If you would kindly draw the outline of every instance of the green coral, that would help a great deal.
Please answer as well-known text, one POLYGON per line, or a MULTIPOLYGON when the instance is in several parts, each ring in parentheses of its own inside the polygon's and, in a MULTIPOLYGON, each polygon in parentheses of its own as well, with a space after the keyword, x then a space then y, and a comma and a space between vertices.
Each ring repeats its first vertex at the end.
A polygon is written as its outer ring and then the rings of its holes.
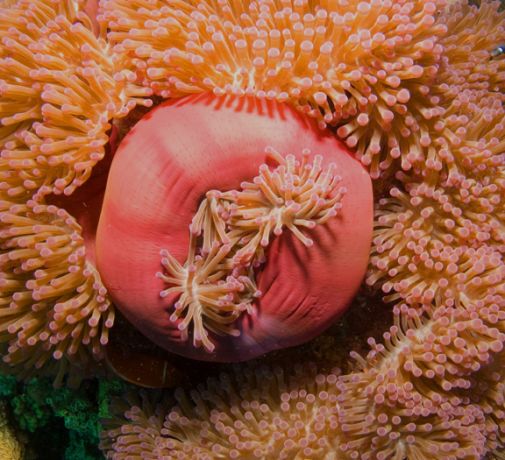
POLYGON ((28 434, 31 449, 38 458, 37 453, 44 452, 43 459, 61 458, 62 451, 66 460, 94 460, 103 458, 97 447, 99 436, 99 419, 109 416, 107 400, 124 390, 124 384, 116 380, 92 380, 83 382, 78 389, 62 388, 54 388, 50 379, 36 378, 25 383, 19 382, 12 376, 0 375, 0 398, 6 402, 13 416, 18 428, 28 434))

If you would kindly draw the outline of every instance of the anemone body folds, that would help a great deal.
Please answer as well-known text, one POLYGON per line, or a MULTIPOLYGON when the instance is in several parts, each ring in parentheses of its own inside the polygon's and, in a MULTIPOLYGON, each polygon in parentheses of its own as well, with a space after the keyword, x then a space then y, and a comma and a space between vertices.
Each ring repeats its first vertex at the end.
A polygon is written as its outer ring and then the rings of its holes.
POLYGON ((298 344, 316 336, 341 314, 356 292, 366 269, 372 226, 372 196, 370 179, 366 172, 333 135, 318 128, 314 122, 283 104, 249 97, 227 98, 205 95, 162 104, 137 123, 121 143, 112 163, 97 234, 97 266, 113 300, 129 320, 158 345, 189 357, 222 361, 244 360, 275 349, 298 344), (190 235, 188 229, 203 199, 210 190, 225 191, 238 189, 241 183, 256 176, 261 165, 268 162, 266 147, 297 157, 321 155, 323 164, 333 163, 346 191, 339 214, 324 224, 304 231, 315 243, 308 248, 288 230, 271 239, 265 255, 266 262, 257 267, 256 282, 261 293, 250 311, 239 316, 235 322, 236 333, 214 334, 215 348, 209 352, 183 336, 180 317, 174 322, 170 315, 179 295, 159 296, 165 285, 155 274, 160 268, 160 250, 166 247, 182 266, 186 260, 190 235))

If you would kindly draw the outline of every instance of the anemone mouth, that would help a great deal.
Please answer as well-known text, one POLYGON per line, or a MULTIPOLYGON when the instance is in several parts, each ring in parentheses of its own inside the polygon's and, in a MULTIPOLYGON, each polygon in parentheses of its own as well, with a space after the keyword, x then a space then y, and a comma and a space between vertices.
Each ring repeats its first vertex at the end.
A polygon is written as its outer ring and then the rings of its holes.
POLYGON ((333 163, 323 170, 322 165, 322 156, 316 155, 311 164, 308 160, 311 150, 304 150, 302 161, 297 161, 293 155, 283 156, 273 148, 266 147, 267 161, 259 167, 259 175, 250 182, 241 182, 241 189, 224 192, 213 190, 207 192, 190 224, 190 240, 187 258, 183 266, 165 249, 161 250, 162 262, 166 273, 158 272, 157 276, 170 286, 160 292, 161 297, 178 294, 170 320, 178 323, 178 327, 187 339, 189 327, 192 323, 193 346, 202 346, 211 353, 216 345, 209 339, 208 330, 220 335, 239 336, 241 331, 232 326, 243 313, 252 314, 255 308, 256 299, 262 295, 256 284, 256 270, 267 262, 266 252, 273 235, 279 237, 286 228, 306 247, 314 246, 314 241, 304 234, 301 229, 311 229, 326 222, 337 215, 342 206, 342 198, 346 191, 345 187, 337 187, 342 178, 334 173, 337 166, 333 163), (266 162, 278 164, 274 170, 270 169, 266 162))

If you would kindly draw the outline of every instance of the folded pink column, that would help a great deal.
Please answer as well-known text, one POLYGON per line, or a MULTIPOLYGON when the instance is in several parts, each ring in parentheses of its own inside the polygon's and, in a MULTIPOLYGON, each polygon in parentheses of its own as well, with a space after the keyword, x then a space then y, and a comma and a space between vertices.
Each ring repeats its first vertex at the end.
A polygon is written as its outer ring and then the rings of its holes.
POLYGON ((164 103, 146 115, 122 141, 112 162, 96 239, 96 258, 101 277, 118 308, 146 336, 165 349, 191 358, 219 361, 239 361, 251 358, 272 350, 300 344, 318 335, 346 310, 362 280, 366 269, 371 240, 373 199, 370 179, 366 172, 329 130, 320 130, 314 122, 284 104, 252 98, 219 99, 210 94, 164 103), (188 256, 189 224, 208 190, 226 191, 240 189, 241 182, 252 181, 268 158, 265 149, 269 145, 284 155, 292 154, 301 160, 304 148, 322 156, 324 164, 334 163, 342 184, 347 190, 338 216, 303 232, 315 242, 308 248, 288 230, 272 238, 266 253, 267 261, 256 270, 256 282, 261 294, 252 313, 243 312, 234 326, 240 330, 240 336, 209 334, 215 347, 212 352, 194 345, 191 336, 185 340, 176 322, 170 319, 177 296, 160 297, 160 292, 168 287, 156 274, 162 269, 160 251, 166 248, 182 266, 188 256))

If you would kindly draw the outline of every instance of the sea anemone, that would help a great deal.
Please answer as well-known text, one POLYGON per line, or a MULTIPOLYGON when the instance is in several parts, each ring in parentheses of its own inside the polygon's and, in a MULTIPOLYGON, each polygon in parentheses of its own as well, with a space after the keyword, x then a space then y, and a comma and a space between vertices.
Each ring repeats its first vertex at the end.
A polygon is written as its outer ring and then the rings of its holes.
POLYGON ((496 186, 485 184, 489 181, 466 181, 466 187, 453 192, 449 188, 431 186, 426 183, 414 183, 407 187, 408 193, 396 188, 390 190, 391 197, 379 200, 376 216, 376 227, 368 283, 373 286, 383 279, 382 290, 388 294, 387 299, 391 301, 402 299, 409 303, 433 303, 437 306, 445 305, 451 307, 470 306, 477 299, 473 298, 492 293, 492 287, 500 287, 505 275, 505 268, 502 263, 503 227, 504 219, 502 201, 496 186))
POLYGON ((243 369, 236 368, 234 374, 221 374, 219 378, 209 379, 206 385, 188 393, 181 390, 175 392, 176 406, 164 414, 171 401, 158 404, 148 401, 127 410, 119 404, 115 404, 115 418, 106 422, 106 428, 102 433, 101 448, 105 451, 107 458, 120 459, 149 452, 152 458, 182 459, 241 458, 294 458, 298 455, 304 458, 323 458, 330 452, 337 453, 339 440, 335 435, 338 425, 338 394, 337 381, 338 369, 325 373, 318 373, 314 364, 304 366, 296 366, 294 372, 287 373, 280 368, 263 367, 243 369), (148 441, 152 449, 146 449, 148 441))
MULTIPOLYGON (((131 277, 122 266, 133 267, 135 242, 112 255, 122 242, 112 236, 122 215, 129 224, 153 205, 148 201, 122 200, 132 196, 128 186, 158 170, 142 171, 142 162, 131 161, 127 187, 118 187, 124 158, 145 152, 136 134, 146 130, 145 146, 161 138, 158 154, 177 152, 178 167, 165 171, 185 180, 137 183, 136 190, 156 188, 170 199, 154 201, 156 210, 171 209, 173 228, 159 233, 154 225, 131 224, 143 239, 156 234, 149 253, 159 275, 150 279, 159 309, 139 308, 131 298, 141 292, 131 288, 122 308, 129 319, 160 345, 193 357, 227 356, 227 344, 253 337, 235 358, 244 359, 265 350, 294 344, 322 331, 322 323, 335 319, 341 304, 328 281, 317 293, 315 302, 328 317, 304 323, 303 316, 318 309, 297 310, 298 329, 269 322, 260 337, 248 335, 258 324, 250 299, 261 292, 259 304, 268 297, 261 285, 271 269, 281 267, 279 280, 292 269, 299 280, 305 267, 294 256, 301 253, 307 263, 321 255, 322 235, 333 235, 331 250, 341 241, 337 225, 343 221, 353 193, 337 160, 351 159, 332 136, 340 137, 369 170, 376 192, 375 228, 367 280, 371 289, 384 292, 395 322, 380 339, 370 338, 367 356, 351 353, 355 363, 338 376, 324 369, 307 373, 241 368, 189 394, 176 392, 177 404, 162 403, 155 414, 146 403, 116 423, 102 448, 110 455, 196 457, 273 455, 356 458, 501 458, 504 447, 502 364, 505 339, 504 202, 505 191, 504 138, 505 29, 498 2, 375 0, 217 2, 166 0, 102 0, 94 23, 79 10, 79 2, 21 1, 1 10, 0 88, 7 101, 0 106, 2 228, 0 282, 9 288, 0 305, 7 322, 0 335, 12 352, 6 356, 29 370, 32 363, 50 363, 48 351, 63 362, 101 350, 112 318, 110 301, 147 275, 137 268, 131 277), (304 147, 310 149, 307 165, 336 163, 341 185, 332 171, 328 180, 337 190, 321 197, 319 210, 331 210, 328 220, 297 233, 299 224, 287 225, 281 238, 272 237, 270 226, 286 224, 283 213, 270 221, 248 218, 249 207, 269 212, 285 189, 257 189, 285 167, 301 182, 304 147), (97 162, 115 147, 109 138, 123 135, 142 111, 154 103, 161 105, 136 125, 122 141, 113 164, 96 243, 94 237, 96 222, 87 222, 76 198, 92 185, 97 162), (297 111, 314 118, 291 135, 285 132, 248 144, 211 115, 194 116, 200 109, 211 112, 215 101, 232 126, 243 128, 240 117, 256 119, 259 107, 274 124, 279 111, 289 127, 297 111), (188 290, 188 274, 216 268, 203 286, 213 294, 195 307, 195 293, 188 290), (43 300, 59 288, 44 277, 52 270, 75 283, 62 299, 43 300), (243 222, 255 231, 236 245, 224 234, 243 222), (81 322, 77 284, 89 282, 86 273, 94 276, 81 322), (322 435, 311 416, 326 406, 329 393, 332 401, 322 435), (89 334, 89 343, 78 344, 74 355, 68 354, 75 329, 89 334), (287 387, 313 402, 297 401, 293 408, 279 390, 287 387), (184 145, 212 147, 213 155, 199 160, 184 145), (241 150, 250 154, 251 162, 217 161, 241 150), (316 393, 318 375, 331 375, 331 389, 316 393), (86 308, 104 298, 96 327, 86 308), (172 110, 169 123, 153 133, 150 124, 172 110), (228 275, 232 272, 223 297, 211 283, 228 275), (70 323, 49 302, 68 304, 70 323), (211 145, 215 135, 235 139, 235 144, 211 145), (114 264, 126 278, 119 283, 111 275, 114 264), (36 234, 37 225, 52 227, 52 234, 36 234), (268 145, 278 153, 274 162, 264 154, 268 145), (319 236, 313 247, 306 247, 310 233, 319 236), (243 263, 237 268, 226 258, 229 254, 243 263), (122 202, 123 213, 113 210, 112 201, 122 202), (66 263, 58 259, 66 250, 73 251, 66 263), (155 323, 160 310, 167 324, 155 323), (327 294, 333 309, 321 302, 327 294), (215 304, 228 312, 216 315, 215 304), (316 451, 319 433, 324 447, 316 451), (196 92, 202 96, 176 100, 196 92), (185 194, 176 199, 180 183, 185 194), (305 145, 301 133, 313 139, 305 145), (20 223, 20 235, 10 221, 20 223), (269 392, 259 392, 266 381, 269 392)), ((335 281, 330 263, 306 271, 335 281)), ((283 303, 282 293, 272 291, 272 299, 283 303)))
POLYGON ((2 40, 0 63, 2 106, 0 114, 2 125, 0 134, 2 151, 0 167, 0 189, 3 198, 21 202, 33 197, 38 199, 50 193, 70 194, 89 178, 93 166, 103 158, 110 128, 109 119, 124 115, 136 102, 126 84, 122 89, 116 81, 121 73, 115 71, 115 64, 104 46, 90 30, 92 26, 89 17, 76 9, 75 2, 19 1, 13 8, 1 8, 0 29, 2 40))
MULTIPOLYGON (((503 105, 504 59, 497 47, 504 42, 503 16, 496 2, 483 2, 479 7, 460 2, 437 2, 433 11, 436 20, 425 31, 436 36, 436 55, 430 80, 416 87, 424 97, 410 98, 407 110, 416 102, 423 105, 412 121, 407 114, 405 122, 414 127, 402 137, 416 148, 401 148, 393 153, 382 142, 370 169, 376 178, 382 154, 400 158, 401 162, 384 161, 384 170, 394 170, 394 180, 385 175, 377 183, 376 221, 368 283, 385 291, 387 301, 393 304, 394 324, 380 342, 369 338, 370 352, 365 358, 353 352, 356 368, 337 378, 338 398, 338 421, 332 432, 343 458, 482 458, 488 454, 498 455, 503 446, 503 391, 500 369, 504 339, 504 228, 503 105)), ((167 73, 174 78, 165 79, 166 91, 183 91, 186 73, 185 59, 193 59, 198 70, 198 50, 234 54, 239 34, 258 34, 257 40, 271 41, 268 2, 263 9, 255 4, 239 18, 252 24, 245 30, 236 26, 233 6, 221 3, 213 16, 208 5, 202 5, 197 13, 175 14, 167 24, 166 38, 184 22, 189 35, 164 53, 155 48, 147 31, 142 38, 147 44, 131 62, 140 71, 145 70, 144 84, 157 92, 156 71, 148 71, 161 58, 167 73), (213 19, 224 15, 229 19, 220 25, 213 19), (228 35, 219 32, 218 27, 231 27, 228 35), (249 19, 255 15, 264 25, 249 19)), ((178 430, 167 431, 173 457, 206 448, 206 436, 213 424, 212 409, 198 405, 201 398, 195 396, 195 407, 202 408, 189 419, 177 418, 178 430), (198 437, 185 430, 183 444, 180 433, 193 422, 203 426, 198 437)), ((132 53, 136 28, 129 34, 124 28, 135 23, 120 19, 113 23, 120 52, 132 53)), ((217 399, 213 402, 219 411, 230 410, 230 422, 244 423, 243 434, 254 429, 255 423, 232 411, 241 404, 217 399)), ((312 19, 310 11, 303 17, 304 3, 298 12, 291 10, 284 23, 288 31, 304 31, 304 22, 312 19)), ((334 7, 349 11, 349 21, 356 18, 355 9, 383 8, 386 2, 335 2, 334 7)), ((233 92, 233 83, 216 84, 211 69, 208 74, 195 71, 191 84, 213 83, 216 92, 233 92)), ((370 145, 370 137, 357 130, 358 156, 370 145)), ((232 65, 222 53, 218 64, 224 79, 232 65)), ((211 396, 229 389, 224 379, 221 389, 212 388, 211 396)), ((292 430, 296 419, 287 416, 282 418, 292 430)), ((141 11, 156 22, 154 8, 141 11)), ((306 110, 317 118, 326 112, 306 110)), ((288 13, 279 6, 278 20, 288 13)), ((404 2, 414 9, 424 3, 404 2)), ((300 92, 290 95, 296 106, 300 92)), ((226 436, 238 436, 233 427, 226 436)), ((204 59, 202 65, 210 65, 213 59, 204 59)), ((249 53, 256 49, 251 38, 249 53)), ((245 392, 239 401, 249 401, 245 392)), ((411 46, 419 45, 413 35, 411 46)), ((346 138, 343 128, 336 133, 346 138)), ((268 80, 253 80, 259 85, 268 80)), ((338 49, 343 55, 348 48, 338 49)))
POLYGON ((103 345, 107 344, 108 330, 112 327, 114 316, 98 273, 91 263, 86 261, 84 244, 79 225, 66 211, 51 205, 45 205, 30 200, 25 204, 13 204, 0 200, 0 246, 2 250, 0 261, 2 269, 0 282, 2 303, 0 335, 2 342, 8 342, 7 353, 3 355, 4 361, 12 365, 21 365, 25 374, 41 367, 52 358, 59 360, 65 356, 74 357, 76 361, 87 361, 84 345, 95 355, 99 356, 103 345))
MULTIPOLYGON (((376 403, 370 406, 367 398, 373 386, 366 371, 343 377, 338 369, 319 371, 314 364, 306 363, 289 372, 277 367, 235 368, 232 373, 209 379, 206 384, 188 392, 180 389, 175 392, 175 401, 166 398, 158 404, 159 395, 143 396, 143 401, 118 400, 113 403, 114 416, 106 421, 101 436, 101 447, 107 458, 116 460, 145 454, 149 458, 205 459, 216 458, 344 458, 382 459, 478 458, 484 450, 485 431, 483 408, 487 408, 497 381, 495 370, 481 387, 480 404, 463 404, 463 398, 454 397, 451 403, 437 404, 422 398, 408 383, 394 388, 388 387, 387 393, 376 392, 376 403)), ((503 397, 495 396, 494 405, 503 405, 503 397)), ((488 430, 489 435, 499 433, 488 430)))
POLYGON ((189 356, 212 360, 240 360, 256 356, 270 350, 297 344, 316 336, 333 321, 350 302, 361 282, 367 263, 372 222, 372 196, 368 175, 331 134, 321 131, 309 120, 282 104, 249 98, 227 99, 211 96, 186 99, 159 106, 138 122, 121 143, 112 163, 97 233, 97 266, 114 302, 133 324, 161 347, 189 356), (141 164, 134 163, 139 151, 143 151, 141 164), (198 136, 193 133, 195 125, 200 126, 198 136))
POLYGON ((102 43, 90 32, 91 23, 86 15, 78 11, 74 2, 19 1, 13 7, 0 9, 0 33, 3 41, 0 50, 0 89, 2 96, 0 143, 1 255, 0 270, 2 331, 0 341, 9 343, 3 360, 17 367, 22 375, 30 374, 54 358, 61 361, 58 381, 67 367, 66 356, 84 357, 89 353, 100 356, 102 347, 107 341, 107 330, 112 326, 113 312, 98 274, 86 256, 80 225, 67 212, 45 202, 46 194, 70 194, 90 177, 92 166, 103 157, 108 140, 109 118, 122 114, 127 91, 118 87, 113 77, 113 66, 102 43))
POLYGON ((3 359, 25 377, 44 366, 53 368, 51 357, 61 362, 56 381, 60 382, 69 364, 89 364, 89 355, 100 360, 115 318, 111 298, 138 328, 162 347, 190 356, 216 360, 243 360, 272 349, 298 344, 319 334, 342 312, 355 293, 364 274, 371 232, 371 198, 369 178, 334 137, 283 102, 263 100, 259 94, 235 97, 211 96, 162 105, 143 118, 124 138, 114 160, 98 227, 103 191, 117 135, 125 135, 116 120, 126 116, 137 105, 151 107, 151 95, 168 96, 142 84, 125 55, 110 48, 103 35, 103 17, 94 22, 74 2, 19 2, 10 9, 3 9, 2 90, 5 98, 0 171, 2 175, 2 248, 3 322, 0 340, 7 343, 3 359), (209 218, 215 228, 208 230, 206 223, 198 223, 206 204, 228 209, 229 216, 216 225, 217 213, 209 218), (147 142, 165 122, 171 125, 156 149, 147 142), (142 162, 144 169, 131 168, 139 141, 146 152, 142 162), (187 130, 189 145, 176 144, 171 132, 187 130), (122 190, 119 202, 116 196, 128 174, 134 201, 122 190), (196 281, 200 290, 218 288, 205 297, 185 288, 196 281), (272 198, 273 185, 256 187, 260 182, 283 177, 272 198), (200 266, 201 275, 184 281, 185 272, 200 266), (197 123, 205 127, 200 139, 189 132, 197 123), (180 181, 170 175, 179 161, 180 181), (119 222, 127 223, 131 233, 123 235, 119 222), (181 212, 180 194, 189 197, 181 212), (210 197, 217 193, 223 196, 218 205, 210 197), (270 207, 270 219, 259 216, 270 207), (302 258, 308 261, 307 268, 296 262, 302 258), (145 188, 145 180, 154 186, 152 192, 145 188), (193 225, 198 230, 186 231, 194 216, 193 225), (94 167, 108 153, 109 159, 94 167), (312 228, 321 223, 328 230, 312 228), (290 234, 279 237, 284 227, 290 234), (308 282, 293 284, 294 278, 308 282))
POLYGON ((406 158, 422 149, 419 139, 413 132, 426 132, 429 120, 441 109, 426 95, 436 73, 442 50, 437 41, 446 31, 444 24, 434 24, 439 2, 347 1, 323 2, 285 2, 267 1, 240 3, 196 1, 187 2, 106 0, 102 2, 101 19, 111 31, 108 36, 114 52, 123 57, 127 68, 136 73, 142 85, 164 98, 212 90, 217 95, 251 95, 289 103, 318 120, 321 126, 337 126, 339 134, 370 169, 372 177, 389 168, 398 157, 406 158))

